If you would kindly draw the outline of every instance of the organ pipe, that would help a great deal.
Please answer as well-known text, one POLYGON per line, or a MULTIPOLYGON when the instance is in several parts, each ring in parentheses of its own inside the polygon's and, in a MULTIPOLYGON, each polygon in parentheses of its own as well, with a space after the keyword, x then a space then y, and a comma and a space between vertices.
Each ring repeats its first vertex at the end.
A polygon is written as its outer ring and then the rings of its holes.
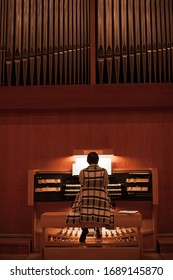
POLYGON ((80 78, 82 85, 84 81, 84 26, 83 21, 84 17, 84 13, 83 8, 84 10, 84 4, 82 0, 81 2, 80 17, 80 36, 81 36, 80 40, 80 44, 81 58, 80 56, 81 62, 80 61, 81 74, 80 72, 81 76, 81 80, 80 78))
POLYGON ((158 58, 159 74, 159 80, 161 83, 162 79, 162 46, 161 29, 161 14, 160 5, 160 1, 156 1, 156 8, 157 24, 157 42, 158 58))
POLYGON ((87 72, 88 84, 90 80, 90 31, 89 33, 90 27, 90 2, 87 0, 85 1, 87 1, 86 5, 87 17, 87 70, 88 68, 87 72))
POLYGON ((166 81, 166 70, 167 72, 166 65, 166 39, 165 24, 165 12, 164 1, 161 1, 161 8, 160 6, 161 10, 161 32, 162 42, 162 46, 163 62, 163 77, 165 83, 166 81))
POLYGON ((74 0, 73 3, 73 76, 74 84, 76 84, 76 77, 77 69, 76 71, 77 67, 77 31, 76 33, 77 27, 77 0, 74 0))
POLYGON ((81 55, 81 42, 80 38, 81 28, 80 24, 81 22, 81 1, 79 0, 77 0, 77 28, 76 26, 77 34, 77 84, 81 83, 80 82, 80 71, 81 55))
POLYGON ((120 71, 120 12, 119 14, 120 8, 119 1, 115 0, 114 0, 113 4, 114 10, 113 17, 114 15, 114 26, 113 24, 114 30, 114 36, 113 40, 114 44, 114 55, 115 73, 116 83, 119 83, 120 71))
POLYGON ((134 50, 134 22, 133 5, 133 0, 128 0, 128 32, 129 44, 128 42, 129 49, 129 53, 130 67, 130 71, 131 83, 135 82, 134 81, 134 50))
POLYGON ((69 6, 68 0, 64 0, 64 83, 66 86, 67 82, 68 66, 68 36, 69 32, 68 27, 69 29, 68 20, 68 14, 69 8, 68 4, 69 6))
POLYGON ((99 79, 99 83, 103 83, 104 64, 105 50, 105 43, 104 32, 105 34, 104 27, 104 20, 105 22, 104 13, 104 0, 98 0, 97 15, 97 55, 98 69, 99 79))
POLYGON ((5 57, 6 49, 5 51, 6 36, 6 32, 7 14, 7 1, 5 0, 1 0, 0 3, 0 86, 5 84, 5 57))
POLYGON ((141 50, 140 33, 140 3, 139 1, 141 0, 134 0, 134 4, 135 24, 135 48, 136 64, 136 70, 137 82, 140 83, 140 79, 141 71, 140 72, 141 64, 141 50))
POLYGON ((170 28, 170 43, 171 53, 171 57, 172 73, 171 80, 173 80, 173 5, 172 0, 169 0, 169 22, 170 26, 169 24, 170 28))
POLYGON ((84 65, 83 68, 84 74, 84 78, 83 83, 86 84, 87 84, 87 2, 88 1, 84 0, 83 15, 83 20, 84 18, 83 22, 84 24, 83 28, 83 32, 84 36, 83 35, 84 45, 84 57, 83 61, 84 65))
POLYGON ((52 84, 52 80, 53 64, 53 25, 54 15, 54 11, 53 0, 49 0, 49 14, 48 19, 49 17, 48 26, 48 60, 49 66, 48 68, 49 72, 48 77, 50 86, 52 84))
POLYGON ((151 84, 152 78, 152 58, 151 41, 151 17, 150 2, 151 2, 150 0, 146 0, 146 40, 147 44, 146 42, 147 50, 147 56, 148 72, 148 79, 151 84))
POLYGON ((30 27, 29 38, 29 57, 30 75, 30 84, 33 85, 34 83, 34 73, 35 63, 36 45, 36 2, 35 0, 31 0, 30 3, 30 8, 29 23, 30 27))
POLYGON ((165 0, 165 17, 166 29, 165 27, 166 33, 166 45, 167 61, 167 66, 168 78, 168 82, 172 81, 171 80, 171 57, 170 46, 171 48, 170 34, 169 17, 169 0, 165 0))
POLYGON ((36 35, 36 60, 37 68, 37 85, 40 85, 41 69, 41 62, 42 46, 42 8, 43 8, 42 4, 42 0, 37 0, 37 13, 36 24, 37 28, 36 35))
POLYGON ((140 12, 142 16, 141 17, 141 45, 142 57, 142 61, 143 77, 143 81, 145 84, 146 80, 146 52, 147 48, 146 43, 147 45, 146 38, 146 8, 145 4, 146 2, 145 0, 141 0, 141 3, 140 8, 141 6, 140 12))
POLYGON ((7 20, 7 33, 6 50, 6 60, 7 78, 7 82, 8 86, 10 86, 12 81, 12 70, 14 55, 13 49, 14 45, 14 21, 15 7, 14 3, 15 4, 13 0, 9 0, 8 2, 7 11, 8 15, 7 20))
POLYGON ((3 61, 2 56, 3 42, 2 37, 3 39, 3 29, 2 27, 3 23, 2 14, 3 14, 2 10, 3 10, 1 6, 2 4, 1 2, 3 1, 0 1, 0 87, 2 84, 2 69, 3 61))
POLYGON ((59 52, 59 23, 58 25, 59 21, 59 1, 57 0, 55 0, 54 7, 54 82, 56 86, 58 82, 58 76, 59 66, 58 68, 59 60, 58 54, 59 52))
POLYGON ((71 86, 72 82, 72 75, 73 69, 72 71, 73 59, 73 1, 71 0, 69 0, 69 12, 68 27, 69 31, 68 38, 68 59, 69 57, 68 68, 69 83, 71 86))
POLYGON ((46 76, 47 68, 47 63, 48 47, 48 0, 44 0, 43 3, 43 38, 42 49, 43 65, 43 84, 46 85, 46 80, 47 74, 46 76))
POLYGON ((122 0, 121 3, 121 37, 122 45, 121 49, 122 55, 123 75, 124 84, 125 83, 127 82, 127 58, 128 58, 127 54, 128 50, 127 39, 127 2, 126 0, 122 0))
POLYGON ((15 69, 16 85, 19 85, 20 74, 21 56, 21 41, 22 19, 22 0, 16 0, 15 18, 15 38, 14 55, 15 69))
POLYGON ((156 10, 155 1, 151 1, 151 18, 152 34, 152 48, 151 46, 153 57, 153 65, 154 79, 155 84, 157 81, 157 47, 156 30, 156 10))
POLYGON ((59 9, 60 9, 59 18, 59 75, 60 85, 62 84, 63 80, 62 81, 63 77, 63 52, 64 48, 63 50, 64 44, 64 34, 63 30, 64 26, 64 13, 63 0, 60 0, 60 4, 59 9))
POLYGON ((27 83, 28 64, 28 56, 29 52, 28 47, 30 46, 28 46, 29 28, 29 2, 26 0, 24 0, 23 5, 23 28, 22 35, 23 33, 22 44, 22 59, 23 77, 23 84, 26 85, 27 83))
POLYGON ((113 51, 112 44, 113 46, 112 37, 112 0, 107 0, 106 3, 105 7, 106 17, 106 57, 107 73, 108 81, 109 85, 111 83, 112 71, 112 63, 113 51))

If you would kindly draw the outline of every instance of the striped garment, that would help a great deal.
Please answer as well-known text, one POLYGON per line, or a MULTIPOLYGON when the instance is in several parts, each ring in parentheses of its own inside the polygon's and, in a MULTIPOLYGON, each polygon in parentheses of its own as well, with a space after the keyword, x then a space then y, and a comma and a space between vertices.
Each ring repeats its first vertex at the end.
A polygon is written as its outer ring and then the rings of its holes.
POLYGON ((111 201, 107 190, 108 180, 108 175, 106 169, 100 167, 96 164, 92 164, 80 171, 79 178, 81 186, 79 193, 77 195, 72 207, 71 211, 68 213, 66 223, 70 226, 75 225, 85 224, 85 226, 90 224, 94 224, 96 226, 101 226, 106 227, 113 228, 113 223, 114 219, 113 210, 111 205, 111 201))

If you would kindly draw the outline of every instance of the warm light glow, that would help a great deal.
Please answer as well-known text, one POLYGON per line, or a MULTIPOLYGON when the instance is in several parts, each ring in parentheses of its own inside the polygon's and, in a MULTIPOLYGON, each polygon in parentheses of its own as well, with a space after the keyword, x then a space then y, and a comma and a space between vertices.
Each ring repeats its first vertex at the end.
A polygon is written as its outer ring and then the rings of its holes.
MULTIPOLYGON (((72 175, 79 175, 80 171, 84 168, 88 167, 89 164, 87 162, 87 155, 77 155, 73 157, 75 157, 75 161, 76 161, 72 166, 72 175)), ((99 166, 105 168, 110 176, 112 173, 112 155, 99 155, 99 166)))

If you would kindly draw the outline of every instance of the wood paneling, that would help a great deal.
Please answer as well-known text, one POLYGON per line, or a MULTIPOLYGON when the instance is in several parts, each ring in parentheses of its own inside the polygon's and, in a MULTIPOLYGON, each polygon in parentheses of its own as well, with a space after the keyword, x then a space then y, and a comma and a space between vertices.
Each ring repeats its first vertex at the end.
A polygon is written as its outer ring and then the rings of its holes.
POLYGON ((159 233, 169 233, 173 232, 172 216, 173 212, 172 199, 173 194, 172 181, 173 151, 172 145, 173 133, 173 115, 172 111, 161 110, 153 111, 144 110, 140 111, 139 109, 129 111, 111 110, 105 108, 103 111, 95 109, 87 111, 74 111, 70 113, 55 111, 34 111, 22 112, 18 111, 14 112, 1 111, 0 124, 0 150, 1 154, 0 161, 1 186, 0 205, 0 214, 1 220, 0 229, 0 233, 31 233, 31 209, 27 205, 27 179, 28 169, 36 168, 58 170, 71 170, 73 149, 112 149, 116 156, 113 168, 142 168, 151 167, 158 168, 159 180, 158 232, 159 233))
POLYGON ((144 109, 151 109, 153 110, 162 108, 166 110, 173 107, 173 83, 169 83, 165 84, 131 84, 123 85, 121 84, 117 85, 113 84, 109 85, 88 85, 66 86, 56 86, 12 87, 0 87, 0 110, 14 110, 18 109, 29 110, 35 110, 38 112, 39 109, 44 110, 52 110, 52 109, 60 111, 68 110, 81 110, 88 109, 86 110, 100 109, 104 110, 131 109, 137 108, 144 109))

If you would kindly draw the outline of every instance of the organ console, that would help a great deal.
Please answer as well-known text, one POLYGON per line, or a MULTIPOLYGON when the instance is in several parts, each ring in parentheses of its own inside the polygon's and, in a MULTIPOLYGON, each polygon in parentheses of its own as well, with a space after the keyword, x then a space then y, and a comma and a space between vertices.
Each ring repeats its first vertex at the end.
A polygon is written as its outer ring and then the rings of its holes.
POLYGON ((81 229, 81 225, 77 225, 73 228, 68 228, 65 223, 66 217, 80 188, 79 177, 69 172, 48 171, 38 170, 29 170, 28 183, 28 205, 32 207, 33 211, 33 250, 41 250, 44 259, 58 259, 75 257, 83 259, 88 258, 90 253, 92 253, 92 257, 97 259, 102 258, 123 259, 123 256, 130 259, 141 259, 143 250, 156 250, 156 228, 157 216, 158 194, 158 182, 157 169, 148 168, 135 170, 117 169, 113 171, 109 178, 108 190, 114 210, 114 220, 115 228, 112 230, 102 228, 102 237, 99 241, 95 236, 92 225, 84 247, 79 241, 81 229), (73 254, 77 248, 79 254, 73 254), (96 252, 99 247, 100 253, 96 252))

